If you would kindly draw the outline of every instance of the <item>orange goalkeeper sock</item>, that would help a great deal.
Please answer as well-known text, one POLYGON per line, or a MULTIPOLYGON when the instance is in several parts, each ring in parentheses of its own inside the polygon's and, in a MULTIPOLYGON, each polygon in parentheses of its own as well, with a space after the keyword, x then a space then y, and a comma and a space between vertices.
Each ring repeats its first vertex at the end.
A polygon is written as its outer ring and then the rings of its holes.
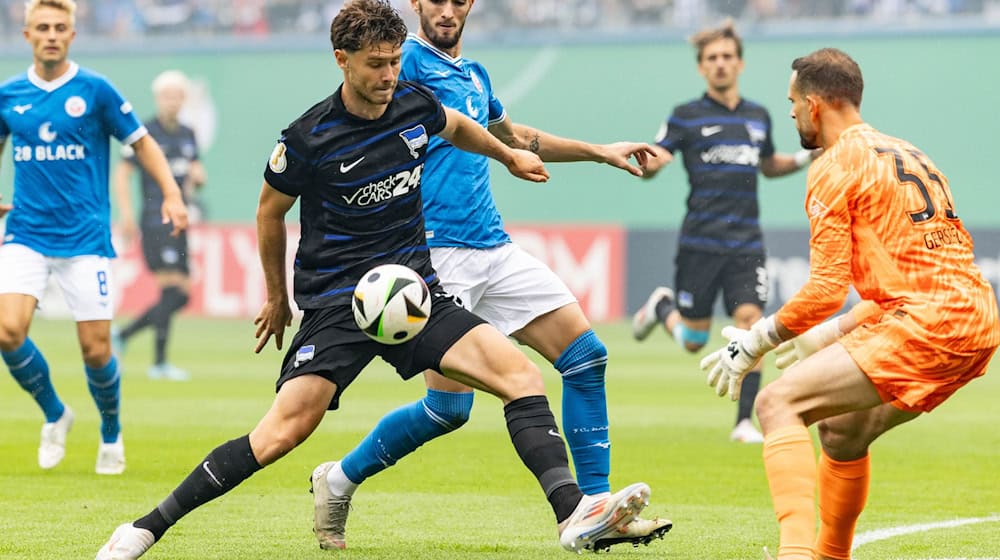
POLYGON ((819 535, 816 542, 816 547, 820 556, 837 560, 850 560, 851 551, 856 522, 866 504, 870 479, 870 462, 869 455, 850 461, 835 461, 822 452, 819 460, 818 475, 820 522, 819 535))
POLYGON ((814 560, 815 524, 815 500, 816 464, 812 442, 808 429, 802 425, 784 427, 769 433, 764 439, 763 452, 764 465, 780 529, 780 541, 778 560, 814 560))

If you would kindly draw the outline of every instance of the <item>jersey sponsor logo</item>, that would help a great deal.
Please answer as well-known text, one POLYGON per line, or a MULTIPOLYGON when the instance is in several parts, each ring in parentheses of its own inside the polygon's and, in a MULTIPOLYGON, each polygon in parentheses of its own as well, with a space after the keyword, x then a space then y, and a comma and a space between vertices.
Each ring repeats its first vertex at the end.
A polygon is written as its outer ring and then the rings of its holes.
POLYGON ((714 125, 712 126, 705 126, 701 127, 701 132, 702 136, 706 137, 714 135, 722 131, 724 126, 718 125, 714 125))
POLYGON ((716 145, 701 153, 701 159, 704 163, 713 164, 729 164, 751 166, 756 167, 759 163, 760 155, 760 148, 748 145, 716 145))
POLYGON ((32 108, 32 104, 27 104, 23 105, 17 105, 13 106, 12 110, 18 113, 18 114, 23 115, 24 113, 32 108))
POLYGON ((132 112, 133 111, 133 107, 130 102, 126 101, 124 102, 123 102, 119 109, 122 114, 127 114, 132 112))
POLYGON ((484 93, 484 89, 480 80, 475 72, 470 70, 470 76, 474 86, 480 93, 484 93))
POLYGON ((294 365, 296 368, 305 363, 313 359, 315 354, 315 345, 306 345, 301 347, 300 347, 295 356, 294 365))
POLYGON ((423 164, 419 164, 411 170, 403 170, 376 182, 372 182, 359 188, 350 195, 341 195, 341 198, 350 206, 365 207, 382 203, 396 197, 404 195, 419 187, 423 164))
POLYGON ((279 174, 284 172, 287 168, 286 147, 283 142, 278 142, 272 152, 268 162, 269 168, 275 173, 279 174))
POLYGON ((479 109, 474 106, 472 96, 467 96, 466 101, 466 105, 467 111, 470 117, 474 119, 478 118, 479 114, 479 109))
POLYGON ((360 158, 349 164, 343 163, 340 164, 340 172, 345 174, 349 172, 358 165, 364 160, 366 156, 361 156, 360 158))
POLYGON ((419 156, 418 149, 428 144, 428 136, 424 126, 421 124, 406 130, 402 131, 399 135, 409 150, 412 157, 416 160, 419 156))
POLYGON ((53 142, 57 138, 57 133, 51 130, 51 122, 47 121, 40 126, 38 130, 38 135, 40 139, 44 142, 49 143, 53 142))
POLYGON ((755 144, 761 143, 765 141, 767 136, 767 129, 756 124, 748 122, 745 126, 751 142, 755 144))
POLYGON ((14 162, 41 161, 75 161, 85 159, 86 155, 84 145, 74 144, 59 145, 17 146, 14 147, 14 162))
POLYGON ((79 96, 72 96, 66 100, 64 107, 66 113, 70 116, 76 118, 81 116, 86 112, 87 104, 83 98, 79 96))

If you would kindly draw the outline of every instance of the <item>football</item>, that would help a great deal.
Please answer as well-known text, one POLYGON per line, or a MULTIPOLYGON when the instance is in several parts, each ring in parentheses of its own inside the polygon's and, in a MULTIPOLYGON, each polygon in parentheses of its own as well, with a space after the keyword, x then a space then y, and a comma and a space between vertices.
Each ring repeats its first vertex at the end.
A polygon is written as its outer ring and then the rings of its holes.
POLYGON ((362 276, 355 289, 352 301, 353 312, 357 324, 362 331, 377 342, 391 345, 404 343, 418 334, 426 323, 431 311, 431 300, 428 288, 421 276, 406 266, 394 264, 376 266, 362 276))

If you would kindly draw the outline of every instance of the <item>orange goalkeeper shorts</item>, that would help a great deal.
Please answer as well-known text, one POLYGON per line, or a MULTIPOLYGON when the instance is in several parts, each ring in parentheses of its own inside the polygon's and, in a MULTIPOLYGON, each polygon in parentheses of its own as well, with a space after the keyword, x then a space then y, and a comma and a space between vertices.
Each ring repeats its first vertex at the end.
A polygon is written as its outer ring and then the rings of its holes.
POLYGON ((839 340, 860 368, 872 381, 884 400, 903 410, 915 412, 930 412, 971 380, 984 374, 997 347, 956 351, 930 341, 925 329, 904 312, 889 312, 878 322, 861 325, 839 340))

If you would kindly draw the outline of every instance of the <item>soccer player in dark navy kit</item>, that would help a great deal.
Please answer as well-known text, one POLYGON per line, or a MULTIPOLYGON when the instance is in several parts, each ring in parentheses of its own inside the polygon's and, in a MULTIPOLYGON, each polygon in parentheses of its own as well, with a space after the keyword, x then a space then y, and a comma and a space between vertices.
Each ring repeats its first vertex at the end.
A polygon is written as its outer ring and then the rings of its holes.
MULTIPOLYGON (((143 255, 161 290, 160 298, 128 325, 113 334, 112 342, 119 355, 131 337, 147 327, 154 328, 154 363, 147 371, 149 378, 182 381, 189 379, 188 372, 168 362, 166 355, 172 317, 187 304, 190 290, 190 276, 186 233, 174 237, 161 222, 158 211, 162 196, 153 178, 146 172, 141 173, 142 208, 139 228, 134 217, 130 193, 132 174, 137 169, 134 150, 126 146, 122 149, 122 157, 114 174, 114 188, 117 195, 121 230, 125 243, 129 243, 140 228, 143 255)), ((153 80, 152 89, 156 106, 156 116, 144 124, 162 148, 177 183, 181 186, 186 204, 190 204, 195 189, 200 189, 205 182, 206 174, 199 158, 199 150, 194 131, 178 120, 190 86, 188 78, 178 70, 167 70, 153 80)))
MULTIPOLYGON (((715 299, 721 290, 725 309, 739 328, 747 329, 761 317, 767 300, 768 282, 762 234, 758 221, 757 172, 771 178, 786 175, 808 165, 814 154, 806 149, 793 155, 776 153, 772 140, 770 116, 764 107, 740 97, 737 80, 743 69, 742 42, 730 22, 720 27, 699 32, 690 40, 696 49, 698 65, 709 89, 701 98, 676 107, 656 137, 657 158, 650 158, 644 178, 652 178, 658 170, 672 161, 674 153, 681 151, 691 190, 687 200, 688 208, 681 231, 676 259, 675 292, 665 287, 657 287, 633 317, 633 334, 638 341, 646 338, 659 323, 676 342, 690 352, 698 352, 708 341, 715 299)), ((764 440, 751 421, 754 399, 761 384, 759 368, 745 377, 731 440, 757 444, 764 440)))
POLYGON ((109 340, 115 290, 110 261, 115 255, 111 242, 108 164, 111 137, 133 147, 142 166, 154 176, 163 198, 157 214, 169 233, 178 234, 187 226, 187 216, 180 192, 159 147, 135 115, 129 102, 103 77, 68 59, 69 48, 75 37, 75 3, 71 0, 32 0, 26 3, 23 35, 33 49, 33 65, 0 85, 0 152, 9 142, 13 151, 14 191, 12 206, 0 205, 0 218, 9 213, 0 254, 0 353, 16 382, 33 397, 45 415, 38 452, 38 465, 45 470, 55 467, 64 458, 66 438, 75 416, 56 394, 45 357, 28 336, 34 313, 52 276, 58 282, 76 325, 88 386, 101 417, 101 430, 95 472, 115 476, 126 468, 120 420, 120 375, 109 340))
MULTIPOLYGON (((406 26, 387 0, 354 0, 343 7, 331 25, 331 42, 345 81, 333 95, 315 105, 284 131, 268 162, 257 214, 259 246, 267 289, 267 301, 256 319, 259 352, 274 335, 278 349, 292 317, 285 279, 285 215, 299 199, 301 236, 295 260, 294 298, 305 315, 284 359, 273 407, 250 433, 215 448, 161 504, 141 519, 120 526, 96 556, 98 560, 138 558, 186 513, 228 491, 260 469, 284 456, 313 432, 328 409, 337 409, 342 392, 374 357, 381 356, 406 379, 430 368, 495 395, 503 401, 511 439, 523 462, 537 478, 556 515, 562 547, 575 552, 632 520, 648 500, 649 488, 640 482, 597 500, 585 499, 570 472, 565 446, 547 402, 539 370, 498 331, 445 295, 436 278, 425 239, 420 186, 429 138, 436 133, 461 148, 472 150, 502 162, 515 177, 544 182, 548 174, 536 154, 507 147, 472 120, 441 105, 430 91, 414 83, 397 81, 406 26), (395 347, 372 342, 355 324, 350 303, 355 283, 371 267, 387 263, 405 264, 426 278, 434 298, 430 319, 417 338, 395 347)), ((336 509, 324 485, 314 485, 316 508, 336 509)))

